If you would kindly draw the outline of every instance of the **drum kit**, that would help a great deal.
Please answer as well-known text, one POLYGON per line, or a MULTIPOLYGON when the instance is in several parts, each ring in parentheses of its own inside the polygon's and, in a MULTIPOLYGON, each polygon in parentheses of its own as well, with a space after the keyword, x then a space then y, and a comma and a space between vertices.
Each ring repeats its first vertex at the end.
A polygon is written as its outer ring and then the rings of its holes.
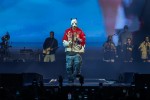
POLYGON ((37 62, 41 61, 42 56, 39 54, 41 54, 39 50, 35 52, 31 49, 25 49, 27 48, 21 49, 20 50, 20 51, 18 55, 15 55, 15 58, 11 52, 10 54, 10 49, 12 46, 10 44, 9 39, 10 41, 10 36, 8 32, 7 31, 5 35, 1 37, 1 41, 3 42, 0 42, 0 62, 26 62, 30 60, 31 62, 31 60, 33 61, 37 61, 37 62))

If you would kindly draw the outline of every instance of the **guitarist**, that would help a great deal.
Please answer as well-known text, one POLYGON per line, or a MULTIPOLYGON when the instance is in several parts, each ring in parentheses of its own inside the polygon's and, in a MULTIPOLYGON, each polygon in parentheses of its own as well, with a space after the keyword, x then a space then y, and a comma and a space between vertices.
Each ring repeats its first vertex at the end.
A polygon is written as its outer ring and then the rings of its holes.
POLYGON ((46 38, 43 45, 43 50, 44 58, 44 62, 54 62, 55 60, 55 53, 58 47, 58 43, 57 39, 54 38, 54 33, 52 30, 50 33, 50 37, 46 38))

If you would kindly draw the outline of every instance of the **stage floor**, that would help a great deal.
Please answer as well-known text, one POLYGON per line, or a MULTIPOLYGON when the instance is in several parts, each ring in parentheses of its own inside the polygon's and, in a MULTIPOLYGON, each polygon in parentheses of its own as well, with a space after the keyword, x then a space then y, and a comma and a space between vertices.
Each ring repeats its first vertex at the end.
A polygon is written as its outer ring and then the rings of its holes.
MULTIPOLYGON (((83 82, 82 86, 101 86, 101 85, 106 87, 109 86, 131 86, 131 83, 120 83, 116 81, 107 80, 103 79, 84 79, 84 84, 83 82)), ((44 78, 44 86, 59 86, 59 84, 58 79, 53 79, 47 80, 49 79, 45 80, 44 78)), ((73 83, 69 83, 67 79, 64 79, 62 85, 65 86, 81 86, 80 80, 79 79, 75 79, 73 83)))
MULTIPOLYGON (((126 75, 130 80, 133 74, 133 73, 146 74, 150 74, 150 63, 136 63, 138 62, 130 63, 111 63, 101 62, 98 60, 93 60, 89 61, 85 61, 87 62, 83 64, 81 69, 81 73, 84 77, 86 79, 99 79, 114 80, 118 80, 120 77, 120 75, 126 75)), ((0 63, 0 73, 15 73, 13 74, 20 73, 37 73, 42 75, 43 77, 43 79, 56 79, 61 75, 65 80, 67 77, 67 75, 65 65, 65 59, 64 61, 52 63, 31 62, 21 62, 11 63, 13 62, 5 63, 0 63)))
MULTIPOLYGON (((127 77, 129 77, 125 80, 128 81, 132 80, 132 76, 134 73, 138 73, 143 74, 143 73, 148 74, 150 74, 150 63, 136 62, 129 63, 121 62, 117 61, 113 63, 109 63, 105 62, 102 61, 103 57, 102 47, 94 46, 92 47, 86 47, 85 54, 82 55, 82 59, 83 61, 81 69, 81 73, 84 77, 86 79, 107 79, 105 80, 113 81, 120 80, 120 76, 127 77)), ((13 74, 20 73, 37 73, 42 75, 43 77, 43 79, 57 79, 59 75, 63 76, 64 79, 67 79, 66 69, 66 65, 64 47, 61 47, 57 50, 56 55, 56 62, 52 63, 45 63, 41 61, 38 61, 38 57, 39 51, 41 54, 41 49, 39 50, 34 50, 34 53, 35 54, 31 55, 26 54, 24 55, 20 55, 20 53, 19 49, 12 50, 11 53, 10 61, 6 62, 0 62, 0 73, 15 73, 13 74), (21 59, 21 58, 25 59, 25 62, 18 62, 15 60, 21 59), (35 57, 37 59, 32 59, 32 57, 34 58, 35 57), (36 54, 34 55, 37 55, 33 57, 33 55, 36 54)))

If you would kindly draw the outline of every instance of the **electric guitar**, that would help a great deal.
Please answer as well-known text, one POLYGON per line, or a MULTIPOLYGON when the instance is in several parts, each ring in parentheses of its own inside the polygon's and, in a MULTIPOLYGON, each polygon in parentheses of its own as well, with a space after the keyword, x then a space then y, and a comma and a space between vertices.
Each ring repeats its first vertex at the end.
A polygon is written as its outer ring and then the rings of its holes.
POLYGON ((49 48, 43 49, 43 54, 47 55, 50 54, 51 49, 55 49, 59 47, 52 48, 48 47, 49 48))

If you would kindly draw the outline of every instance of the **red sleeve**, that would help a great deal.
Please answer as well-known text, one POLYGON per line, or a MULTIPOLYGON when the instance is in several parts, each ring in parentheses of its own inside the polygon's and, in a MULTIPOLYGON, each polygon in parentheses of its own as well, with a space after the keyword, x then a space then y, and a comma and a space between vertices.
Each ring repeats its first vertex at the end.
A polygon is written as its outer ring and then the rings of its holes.
POLYGON ((82 39, 81 45, 84 46, 86 42, 86 38, 84 32, 81 30, 80 38, 82 39))
POLYGON ((64 40, 68 41, 67 32, 68 34, 68 29, 67 29, 64 34, 63 39, 64 40))

